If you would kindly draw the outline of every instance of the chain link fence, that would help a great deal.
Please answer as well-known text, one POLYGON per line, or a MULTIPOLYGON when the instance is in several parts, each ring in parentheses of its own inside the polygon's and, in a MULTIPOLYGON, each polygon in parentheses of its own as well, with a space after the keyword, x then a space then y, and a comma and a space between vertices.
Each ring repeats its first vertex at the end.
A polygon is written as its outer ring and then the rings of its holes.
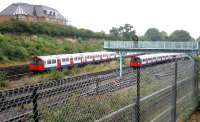
POLYGON ((15 89, 0 91, 0 121, 29 121, 60 122, 120 122, 173 122, 174 117, 176 119, 180 116, 184 116, 190 113, 197 106, 197 102, 194 61, 190 59, 178 60, 176 69, 174 61, 142 68, 139 71, 140 75, 138 75, 136 69, 129 67, 124 67, 123 76, 119 78, 119 70, 112 70, 103 72, 84 75, 65 79, 46 82, 37 84, 33 86, 27 86, 15 89), (137 80, 141 80, 139 85, 140 89, 140 100, 137 99, 137 80), (174 85, 175 81, 177 81, 177 85, 174 85))

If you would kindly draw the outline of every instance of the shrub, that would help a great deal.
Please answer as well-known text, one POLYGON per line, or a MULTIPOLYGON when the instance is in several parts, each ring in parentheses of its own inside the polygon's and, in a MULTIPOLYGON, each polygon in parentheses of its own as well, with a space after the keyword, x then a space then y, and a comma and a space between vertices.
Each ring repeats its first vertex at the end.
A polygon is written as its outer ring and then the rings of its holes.
POLYGON ((7 73, 2 71, 0 71, 0 81, 6 80, 7 73))
POLYGON ((2 80, 0 80, 0 88, 3 88, 8 86, 8 81, 2 80))
POLYGON ((44 35, 37 35, 37 38, 34 38, 34 41, 33 38, 34 36, 29 37, 26 35, 17 35, 5 34, 1 34, 0 37, 0 61, 3 62, 13 61, 20 60, 31 60, 29 59, 31 56, 40 55, 49 55, 53 54, 70 53, 76 53, 88 51, 95 51, 100 50, 102 49, 100 41, 84 41, 78 42, 80 41, 72 42, 66 39, 62 39, 54 37, 52 37, 44 35))
POLYGON ((61 79, 62 75, 62 72, 61 72, 57 70, 53 70, 49 73, 48 78, 52 80, 56 80, 61 79))
POLYGON ((94 32, 90 30, 86 29, 79 29, 73 26, 67 26, 59 25, 51 23, 43 22, 31 22, 27 23, 27 22, 15 19, 11 19, 11 20, 0 24, 0 32, 3 33, 20 33, 37 34, 46 34, 52 36, 60 36, 73 37, 80 38, 78 37, 85 38, 91 38, 106 39, 110 39, 113 37, 109 35, 104 33, 105 32, 94 32))
POLYGON ((4 72, 0 72, 0 88, 7 87, 8 86, 8 82, 6 80, 5 82, 7 74, 4 72))

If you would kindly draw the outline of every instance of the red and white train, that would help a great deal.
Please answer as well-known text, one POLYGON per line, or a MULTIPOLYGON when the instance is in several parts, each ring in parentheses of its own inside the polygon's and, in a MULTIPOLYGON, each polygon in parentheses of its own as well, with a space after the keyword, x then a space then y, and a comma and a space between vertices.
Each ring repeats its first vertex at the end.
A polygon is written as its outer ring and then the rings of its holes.
MULTIPOLYGON (((84 53, 68 54, 53 55, 45 56, 36 56, 32 58, 32 62, 29 65, 29 69, 31 72, 46 71, 53 69, 59 69, 68 68, 74 66, 81 66, 86 64, 99 63, 106 61, 112 60, 117 58, 119 57, 118 53, 114 52, 108 52, 102 51, 100 52, 88 52, 84 53)), ((126 53, 126 57, 135 55, 137 53, 126 53)))
POLYGON ((175 59, 189 58, 186 54, 182 53, 159 53, 157 54, 149 54, 134 56, 132 57, 130 62, 129 65, 129 66, 134 67, 139 67, 148 65, 162 63, 162 62, 171 61, 175 59))

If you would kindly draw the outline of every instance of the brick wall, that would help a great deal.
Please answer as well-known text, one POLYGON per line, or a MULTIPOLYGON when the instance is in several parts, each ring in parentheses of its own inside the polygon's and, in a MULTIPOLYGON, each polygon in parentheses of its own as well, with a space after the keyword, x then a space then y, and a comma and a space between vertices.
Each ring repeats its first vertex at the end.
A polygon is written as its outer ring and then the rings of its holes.
POLYGON ((10 20, 12 17, 10 16, 0 16, 0 23, 10 20))

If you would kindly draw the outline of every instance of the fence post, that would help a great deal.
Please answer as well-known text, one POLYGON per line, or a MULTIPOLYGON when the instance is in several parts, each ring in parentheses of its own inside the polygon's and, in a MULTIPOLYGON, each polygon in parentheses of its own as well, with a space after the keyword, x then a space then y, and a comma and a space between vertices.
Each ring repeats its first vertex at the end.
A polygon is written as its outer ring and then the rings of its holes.
MULTIPOLYGON (((197 93, 199 93, 199 89, 198 78, 199 73, 198 69, 199 67, 196 60, 194 60, 194 83, 195 87, 194 90, 195 88, 194 92, 196 93, 194 93, 196 97, 197 98, 198 98, 199 94, 197 93)), ((199 100, 197 100, 197 101, 198 101, 199 100)))
POLYGON ((96 82, 96 95, 100 94, 99 93, 99 79, 97 79, 96 82))
POLYGON ((136 115, 136 122, 140 122, 140 67, 135 68, 137 69, 137 93, 136 106, 136 113, 135 111, 136 115))
POLYGON ((34 122, 39 122, 38 114, 37 105, 38 94, 37 93, 37 89, 36 87, 33 91, 32 97, 33 99, 32 98, 33 108, 33 118, 34 122))
POLYGON ((172 95, 172 109, 171 118, 172 122, 176 122, 176 107, 177 93, 177 69, 178 71, 177 67, 178 69, 177 63, 178 65, 177 59, 175 59, 175 76, 173 84, 172 91, 173 92, 172 95))

